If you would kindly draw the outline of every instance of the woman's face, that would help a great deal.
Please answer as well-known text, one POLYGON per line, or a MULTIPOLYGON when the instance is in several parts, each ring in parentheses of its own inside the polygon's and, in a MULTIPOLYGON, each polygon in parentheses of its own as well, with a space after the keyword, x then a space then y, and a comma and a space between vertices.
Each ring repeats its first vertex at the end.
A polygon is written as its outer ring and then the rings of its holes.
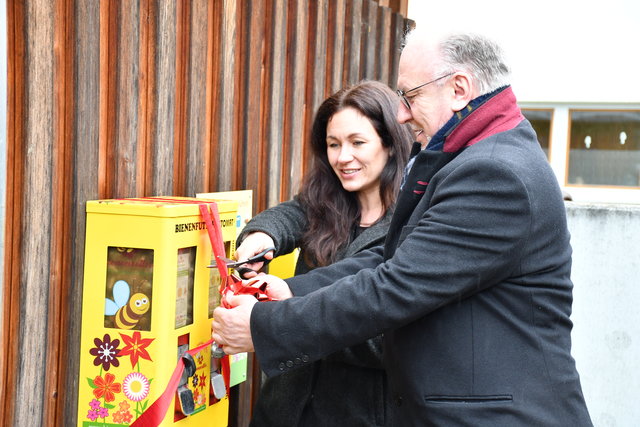
POLYGON ((345 190, 351 192, 379 192, 380 176, 389 158, 389 149, 383 147, 381 138, 375 130, 369 119, 353 108, 348 107, 333 115, 329 120, 327 126, 327 154, 329 162, 345 190))

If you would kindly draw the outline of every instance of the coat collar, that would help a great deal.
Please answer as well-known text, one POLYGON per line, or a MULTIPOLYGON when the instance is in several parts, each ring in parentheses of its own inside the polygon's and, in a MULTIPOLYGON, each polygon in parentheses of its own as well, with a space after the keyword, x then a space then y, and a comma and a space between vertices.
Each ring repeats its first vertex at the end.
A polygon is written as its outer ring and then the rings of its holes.
MULTIPOLYGON (((404 225, 418 203, 423 197, 432 178, 438 171, 461 153, 464 148, 490 136, 516 127, 524 118, 517 105, 515 97, 510 87, 506 86, 495 91, 472 100, 467 107, 457 113, 434 135, 425 149, 419 150, 419 146, 414 145, 412 152, 411 164, 403 177, 403 186, 398 198, 395 213, 391 221, 390 230, 398 230, 404 225)), ((385 259, 392 256, 394 244, 385 245, 385 259)), ((387 243, 398 238, 397 233, 390 232, 387 238, 387 243)))
POLYGON ((432 138, 425 150, 433 151, 456 152, 494 134, 512 129, 518 125, 524 118, 517 104, 515 96, 510 86, 506 86, 474 99, 462 110, 456 113, 452 117, 432 138))
POLYGON ((388 230, 388 229, 393 213, 394 208, 390 208, 378 222, 362 231, 344 250, 340 257, 341 258, 352 256, 370 246, 372 246, 372 242, 378 241, 383 242, 388 230))

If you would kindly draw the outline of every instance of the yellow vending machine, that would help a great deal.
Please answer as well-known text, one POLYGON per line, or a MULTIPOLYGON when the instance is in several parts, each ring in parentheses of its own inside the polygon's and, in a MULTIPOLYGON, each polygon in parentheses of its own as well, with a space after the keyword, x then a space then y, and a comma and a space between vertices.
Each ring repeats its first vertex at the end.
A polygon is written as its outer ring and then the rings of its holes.
MULTIPOLYGON (((149 198, 100 200, 87 202, 86 240, 82 319, 78 414, 78 427, 110 427, 131 425, 163 394, 178 362, 189 355, 189 361, 180 378, 177 392, 170 396, 172 401, 159 426, 227 426, 229 403, 221 367, 223 363, 206 343, 210 340, 212 312, 219 304, 220 272, 215 268, 206 268, 215 261, 208 232, 200 211, 200 204, 215 202, 219 215, 225 254, 230 258, 235 250, 237 202, 190 198, 147 197, 149 198)), ((246 379, 246 372, 235 374, 232 360, 231 377, 246 379)))

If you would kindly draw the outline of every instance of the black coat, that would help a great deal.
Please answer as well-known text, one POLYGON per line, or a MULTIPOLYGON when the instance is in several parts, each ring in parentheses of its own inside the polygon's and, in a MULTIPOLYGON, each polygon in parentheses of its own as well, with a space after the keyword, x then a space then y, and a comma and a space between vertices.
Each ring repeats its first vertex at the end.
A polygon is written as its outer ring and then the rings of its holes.
MULTIPOLYGON (((276 377, 265 379, 253 412, 251 427, 266 427, 361 426, 384 426, 388 403, 386 376, 383 368, 381 338, 377 337, 336 352, 322 359, 276 377)), ((278 256, 287 253, 299 246, 302 233, 306 228, 307 222, 304 210, 297 200, 282 203, 259 214, 249 222, 238 239, 239 244, 248 233, 259 231, 269 234, 274 240, 278 256)), ((382 220, 363 231, 338 254, 341 259, 382 244, 386 236, 391 216, 390 211, 382 220)), ((296 274, 309 271, 310 267, 304 264, 303 247, 296 266, 296 274)))
POLYGON ((488 99, 484 105, 469 107, 470 115, 446 131, 444 147, 439 151, 422 150, 417 156, 397 204, 385 245, 287 281, 297 297, 275 303, 257 303, 251 314, 252 338, 262 369, 270 376, 291 370, 287 361, 298 359, 311 362, 345 346, 384 331, 386 368, 394 400, 392 416, 397 426, 591 426, 571 351, 571 250, 561 190, 528 122, 522 117, 509 88, 488 99))

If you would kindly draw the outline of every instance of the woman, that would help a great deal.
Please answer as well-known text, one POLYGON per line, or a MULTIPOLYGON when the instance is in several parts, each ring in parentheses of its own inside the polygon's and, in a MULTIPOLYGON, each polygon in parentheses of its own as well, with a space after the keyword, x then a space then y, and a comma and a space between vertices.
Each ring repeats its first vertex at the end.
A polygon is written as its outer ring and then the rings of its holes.
MULTIPOLYGON (((299 246, 300 252, 295 274, 301 274, 317 267, 326 265, 383 243, 412 140, 410 128, 396 122, 398 98, 385 84, 372 81, 365 81, 336 93, 324 101, 316 113, 310 140, 313 164, 304 178, 300 193, 292 200, 262 212, 249 222, 239 237, 236 259, 245 259, 271 246, 276 248, 276 255, 285 254, 299 246)), ((255 427, 270 426, 365 426, 384 425, 386 409, 384 372, 382 366, 380 339, 376 338, 356 346, 339 351, 320 361, 266 380, 255 408, 251 425, 255 427)))

